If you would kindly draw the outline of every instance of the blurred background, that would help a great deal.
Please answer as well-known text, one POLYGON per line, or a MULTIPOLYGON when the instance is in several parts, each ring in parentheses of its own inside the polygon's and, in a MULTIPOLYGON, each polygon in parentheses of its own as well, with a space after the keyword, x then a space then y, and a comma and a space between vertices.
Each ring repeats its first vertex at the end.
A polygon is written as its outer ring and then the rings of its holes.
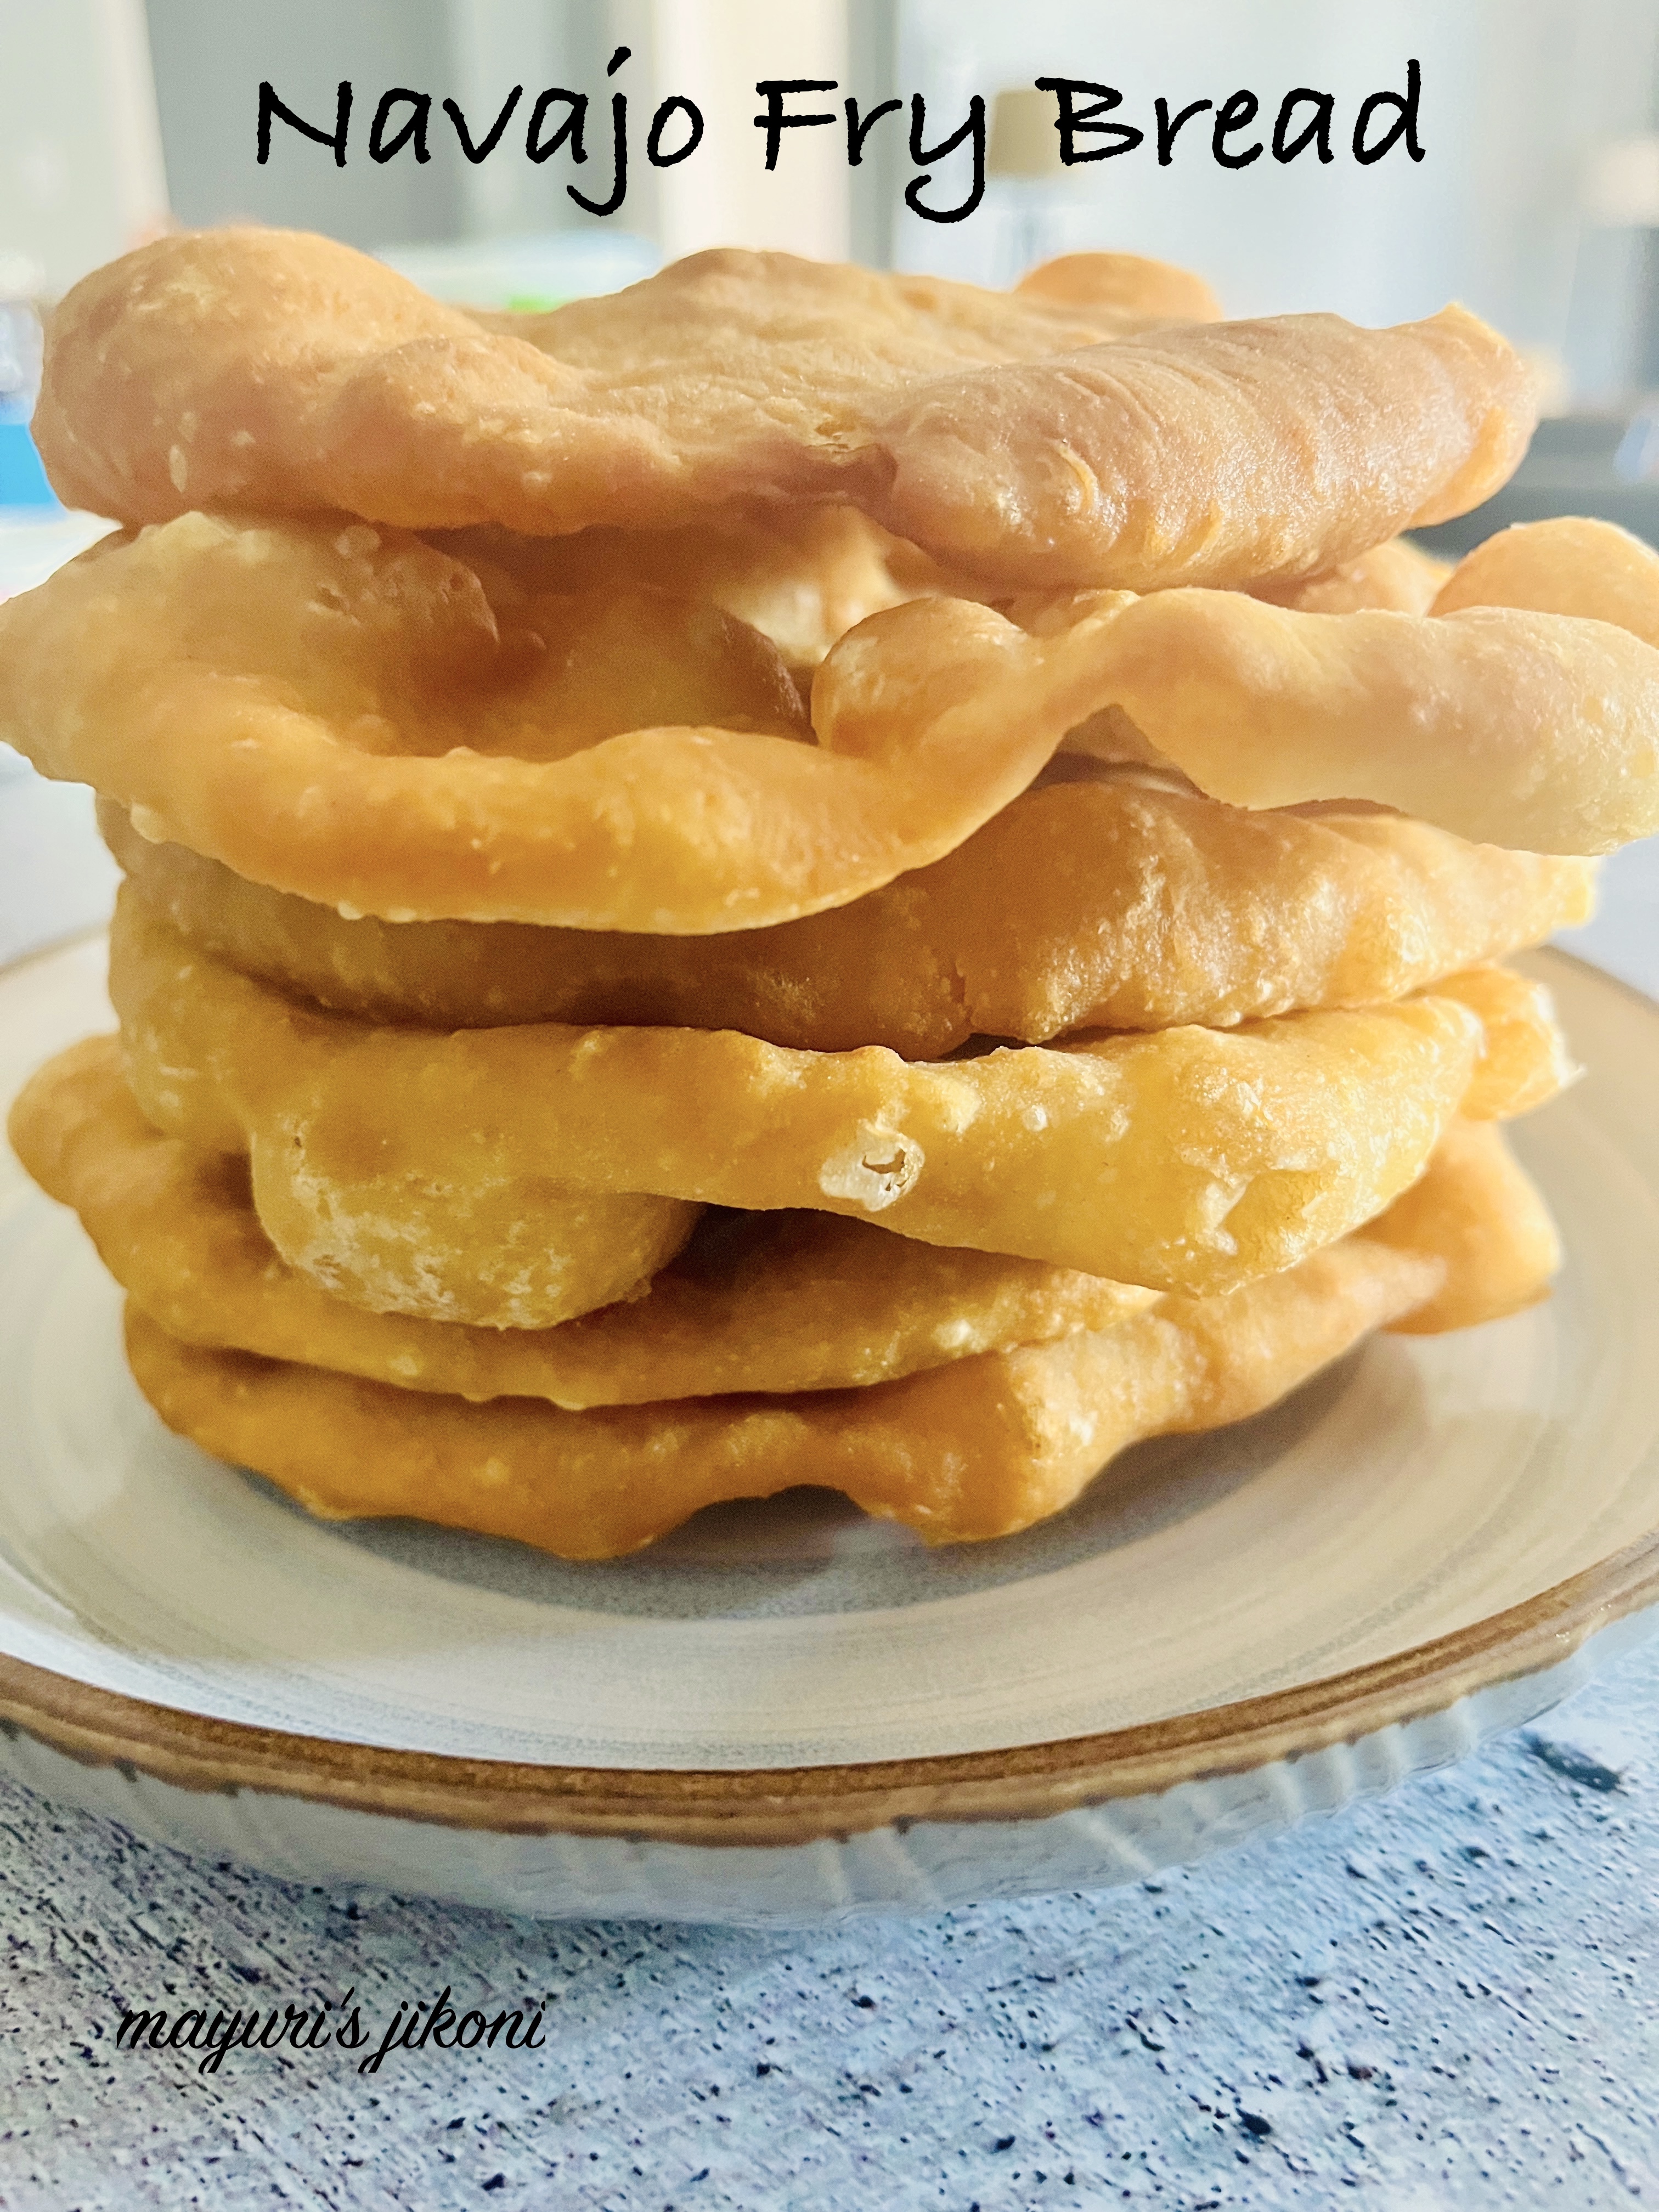
MULTIPOLYGON (((385 256, 447 298, 536 307, 634 281, 666 258, 714 243, 774 246, 1006 285, 1032 260, 1091 246, 1147 252, 1200 270, 1235 314, 1329 307, 1365 324, 1410 319, 1457 297, 1504 329, 1533 360, 1548 416, 1516 482, 1483 514, 1437 535, 1455 552, 1504 522, 1562 510, 1604 514, 1659 542, 1659 0, 1163 0, 1158 9, 1103 7, 1096 0, 289 0, 265 9, 193 0, 0 0, 0 592, 26 587, 96 528, 55 507, 26 432, 39 356, 38 313, 89 269, 167 227, 242 218, 319 228, 385 256), (1160 168, 1151 149, 1061 172, 1049 98, 1029 89, 1043 73, 1097 79, 1122 89, 1121 118, 1149 129, 1159 94, 1176 106, 1249 87, 1270 120, 1282 94, 1300 84, 1336 95, 1336 161, 1218 167, 1200 124, 1160 168), (929 143, 957 130, 975 91, 994 107, 985 201, 966 222, 925 222, 902 197, 915 173, 902 114, 876 128, 855 170, 839 129, 786 132, 776 171, 763 171, 754 83, 764 76, 832 79, 838 88, 797 108, 926 95, 929 143), (1346 150, 1353 113, 1367 92, 1404 87, 1407 58, 1420 63, 1422 162, 1395 151, 1364 168, 1346 150), (523 125, 538 89, 556 84, 594 95, 586 167, 526 159, 523 125), (356 92, 348 165, 277 122, 266 167, 254 160, 260 79, 319 127, 332 128, 339 79, 356 92), (398 86, 433 95, 430 158, 368 159, 368 129, 381 94, 398 86), (656 173, 640 156, 650 112, 671 92, 696 99, 708 125, 694 160, 656 173), (622 211, 599 222, 571 203, 568 182, 602 198, 611 174, 605 93, 629 94, 634 157, 622 211), (496 153, 476 167, 464 159, 438 103, 458 100, 477 140, 516 83, 527 89, 496 153), (618 44, 631 55, 609 84, 605 67, 618 44)), ((73 890, 52 838, 79 833, 78 794, 40 789, 0 750, 0 877, 28 886, 29 941, 74 922, 106 887, 73 890)), ((932 163, 935 205, 965 197, 972 161, 965 147, 932 163)), ((0 960, 17 951, 17 926, 0 914, 0 960)))
MULTIPOLYGON (((1158 9, 1101 7, 1097 0, 289 0, 266 9, 190 0, 0 0, 0 253, 25 260, 48 295, 171 218, 189 226, 239 216, 323 229, 366 248, 487 247, 555 234, 595 246, 624 231, 623 266, 715 242, 775 246, 1005 283, 1022 236, 1048 250, 1127 247, 1198 268, 1239 314, 1328 307, 1364 322, 1395 321, 1459 296, 1547 363, 1559 399, 1611 404, 1659 380, 1653 231, 1659 223, 1659 140, 1654 131, 1656 0, 1164 0, 1158 9), (1125 117, 1146 125, 1157 94, 1177 103, 1248 85, 1267 104, 1298 83, 1337 94, 1338 137, 1365 91, 1402 83, 1408 56, 1421 62, 1423 162, 1395 154, 1367 169, 1346 157, 1224 171, 1211 159, 1201 124, 1164 170, 1148 151, 1050 176, 994 176, 985 205, 961 225, 929 225, 903 206, 903 118, 879 125, 854 172, 834 130, 790 133, 774 174, 761 168, 753 84, 764 76, 832 77, 864 103, 921 90, 946 133, 964 118, 967 100, 1059 71, 1121 87, 1125 117), (522 126, 537 88, 551 83, 631 95, 635 170, 621 215, 596 222, 566 198, 567 163, 525 160, 522 126), (367 132, 380 92, 397 85, 459 99, 477 135, 515 82, 527 96, 496 154, 474 167, 434 113, 430 161, 368 159, 367 132), (348 167, 277 124, 268 167, 254 163, 258 84, 265 77, 301 114, 331 127, 338 79, 352 79, 357 103, 348 167), (650 108, 669 92, 690 93, 709 117, 706 142, 684 166, 653 174, 638 155, 650 108), (618 43, 632 58, 609 88, 604 65, 618 43)), ((597 118, 585 182, 609 173, 606 134, 597 118)), ((938 165, 942 186, 969 172, 963 149, 938 165)))

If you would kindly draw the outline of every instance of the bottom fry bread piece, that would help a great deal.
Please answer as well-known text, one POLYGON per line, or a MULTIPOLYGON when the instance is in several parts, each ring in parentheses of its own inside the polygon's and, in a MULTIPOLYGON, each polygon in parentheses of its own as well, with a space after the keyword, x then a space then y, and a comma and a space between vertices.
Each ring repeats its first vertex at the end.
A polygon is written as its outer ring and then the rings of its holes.
POLYGON ((1433 1253, 1444 1261, 1446 1274, 1437 1293, 1389 1326, 1398 1334, 1434 1334, 1462 1328, 1521 1310, 1545 1297, 1561 1259, 1559 1239, 1547 1206, 1495 1125, 1458 1119, 1449 1125, 1425 1176, 1367 1228, 1366 1236, 1399 1249, 1433 1253))
POLYGON ((602 1559, 639 1549, 709 1504, 813 1485, 840 1490, 869 1513, 907 1523, 934 1544, 1012 1534, 1063 1509, 1116 1453, 1142 1437, 1215 1427, 1265 1408, 1376 1328, 1432 1297, 1444 1271, 1440 1260, 1354 1236, 1281 1273, 1215 1298, 1171 1298, 1103 1332, 1080 1334, 1042 1348, 989 1354, 866 1390, 673 1402, 572 1413, 521 1398, 472 1405, 283 1362, 179 1344, 130 1304, 126 1348, 137 1382, 164 1423, 222 1459, 259 1471, 323 1517, 404 1516, 520 1540, 567 1558, 602 1559))

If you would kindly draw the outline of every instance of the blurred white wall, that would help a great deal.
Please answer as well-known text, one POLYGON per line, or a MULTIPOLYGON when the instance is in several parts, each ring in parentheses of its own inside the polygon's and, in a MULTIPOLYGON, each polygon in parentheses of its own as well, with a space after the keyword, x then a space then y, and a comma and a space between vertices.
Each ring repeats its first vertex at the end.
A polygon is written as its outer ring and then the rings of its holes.
POLYGON ((0 0, 0 254, 16 254, 35 265, 43 291, 58 294, 93 267, 149 237, 166 219, 167 201, 143 0, 0 0))
MULTIPOLYGON (((596 53, 605 26, 595 21, 590 52, 579 51, 568 9, 542 0, 449 0, 447 16, 456 94, 471 122, 475 138, 479 138, 517 82, 538 88, 549 85, 586 85, 604 68, 596 53)), ((557 179, 526 161, 501 154, 461 171, 462 228, 471 237, 490 238, 559 228, 577 213, 561 189, 568 173, 557 179)), ((513 118, 523 135, 523 110, 513 118)))
MULTIPOLYGON (((1580 213, 1581 180, 1597 143, 1650 127, 1659 27, 1656 0, 1164 0, 1158 9, 1099 7, 1097 0, 1054 0, 1023 11, 995 0, 905 0, 900 14, 899 82, 926 92, 942 119, 960 120, 968 94, 1064 72, 1121 88, 1123 118, 1150 128, 1157 94, 1177 105, 1248 87, 1260 96, 1268 128, 1283 93, 1302 84, 1336 94, 1339 159, 1322 168, 1310 153, 1285 167, 1266 155, 1246 170, 1226 172, 1212 160, 1203 118, 1178 142, 1173 165, 1160 170, 1151 148, 1073 171, 1070 243, 1144 252, 1200 270, 1236 314, 1330 307, 1366 324, 1410 319, 1459 297, 1525 345, 1565 356, 1579 395, 1598 397, 1631 382, 1644 247, 1642 234, 1589 227, 1580 213), (1362 95, 1383 86, 1402 89, 1410 57, 1421 62, 1423 162, 1413 165, 1401 148, 1364 169, 1341 150, 1362 95)), ((902 266, 983 278, 998 243, 992 222, 936 228, 900 213, 895 256, 902 266)))
POLYGON ((451 150, 422 166, 406 154, 380 167, 366 159, 366 140, 380 93, 399 84, 442 94, 453 82, 447 0, 279 0, 279 4, 252 6, 241 0, 148 0, 150 37, 173 211, 186 226, 243 219, 322 230, 362 247, 454 236, 461 227, 464 164, 451 150), (352 80, 356 95, 348 167, 336 169, 329 151, 275 124, 267 165, 256 165, 258 82, 268 78, 283 101, 317 126, 331 129, 341 78, 352 80))
POLYGON ((785 131, 775 170, 763 168, 763 137, 752 122, 761 107, 756 82, 770 78, 830 80, 842 88, 835 94, 796 96, 786 103, 787 112, 839 112, 848 89, 848 38, 845 0, 620 0, 610 11, 618 36, 650 58, 653 105, 672 93, 694 100, 706 118, 705 137, 691 162, 654 177, 642 166, 639 183, 654 201, 648 224, 667 258, 721 244, 789 251, 820 258, 845 259, 849 251, 849 177, 842 128, 785 131))
MULTIPOLYGON (((465 164, 441 123, 430 162, 367 163, 360 149, 374 98, 394 83, 458 95, 476 124, 495 114, 513 84, 566 83, 595 95, 586 180, 609 176, 605 62, 618 42, 635 50, 616 82, 631 99, 634 173, 618 227, 647 233, 671 255, 721 241, 878 260, 1003 282, 1009 226, 992 198, 969 222, 932 226, 902 207, 907 118, 886 118, 857 173, 848 173, 840 129, 787 133, 776 173, 763 171, 754 82, 768 75, 836 78, 824 106, 924 92, 932 137, 961 121, 969 96, 1061 71, 1121 86, 1126 117, 1146 125, 1158 93, 1179 101, 1254 88, 1268 112, 1291 85, 1330 88, 1344 136, 1364 93, 1402 83, 1407 56, 1422 63, 1425 161, 1258 163, 1242 172, 1218 169, 1195 125, 1165 170, 1147 149, 1072 173, 1065 242, 1149 252, 1202 270, 1236 313, 1329 306, 1367 323, 1412 317, 1459 296, 1531 349, 1564 359, 1576 398, 1595 402, 1659 376, 1659 324, 1654 322, 1659 234, 1588 220, 1582 185, 1599 146, 1653 129, 1659 0, 1167 0, 1156 10, 1058 0, 1021 9, 1000 0, 290 0, 257 9, 226 0, 148 0, 149 78, 143 0, 0 0, 0 249, 31 254, 53 290, 156 227, 167 202, 186 223, 243 216, 317 227, 364 246, 592 227, 565 195, 568 164, 526 162, 520 132, 483 166, 465 164), (345 171, 279 126, 267 167, 252 160, 258 80, 325 124, 340 76, 359 87, 354 158, 345 171), (696 98, 708 118, 705 143, 684 166, 653 174, 641 156, 652 107, 672 91, 696 98)), ((968 163, 962 149, 941 162, 933 198, 957 198, 968 163)))

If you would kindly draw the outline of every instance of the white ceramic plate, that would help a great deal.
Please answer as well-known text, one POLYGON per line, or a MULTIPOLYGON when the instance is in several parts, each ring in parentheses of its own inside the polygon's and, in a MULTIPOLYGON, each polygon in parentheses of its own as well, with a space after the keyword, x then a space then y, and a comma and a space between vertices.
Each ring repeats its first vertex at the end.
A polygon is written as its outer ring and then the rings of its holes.
MULTIPOLYGON (((652 1552, 618 1565, 568 1565, 512 1545, 403 1523, 324 1524, 163 1431, 130 1381, 118 1350, 118 1297, 73 1218, 33 1190, 8 1157, 0 1176, 0 1713, 10 1723, 0 1754, 24 1778, 169 1840, 313 1881, 370 1882, 526 1911, 783 1921, 1119 1879, 1291 1820, 1457 1752, 1564 1694, 1596 1647, 1639 1633, 1659 1579, 1659 1008, 1562 955, 1540 955, 1590 1079, 1517 1133, 1561 1219, 1571 1261, 1554 1300, 1513 1320, 1441 1340, 1378 1339, 1267 1416, 1222 1434, 1135 1449, 1066 1515, 1018 1539, 938 1552, 817 1492, 708 1512, 652 1552)), ((108 1024, 100 942, 47 955, 0 978, 0 1093, 70 1038, 108 1024)))

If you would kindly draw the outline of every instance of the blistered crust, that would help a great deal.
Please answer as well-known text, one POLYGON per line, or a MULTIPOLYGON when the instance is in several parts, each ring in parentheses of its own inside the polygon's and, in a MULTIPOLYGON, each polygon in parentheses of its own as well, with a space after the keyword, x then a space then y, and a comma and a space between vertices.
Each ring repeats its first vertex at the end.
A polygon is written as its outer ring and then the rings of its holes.
POLYGON ((8 1133, 27 1170, 52 1196, 75 1208, 113 1277, 156 1323, 183 1341, 242 1350, 477 1401, 502 1396, 539 1397, 568 1408, 750 1392, 769 1394, 868 1386, 953 1361, 1100 1328, 1154 1303, 1154 1292, 1029 1261, 918 1244, 866 1222, 803 1212, 713 1217, 699 1237, 635 1296, 577 1320, 544 1328, 489 1328, 365 1310, 333 1296, 279 1258, 252 1206, 245 1164, 161 1134, 143 1120, 121 1075, 118 1039, 105 1036, 70 1048, 33 1077, 12 1109, 8 1133))
POLYGON ((345 1224, 373 1250, 419 1252, 433 1278, 458 1297, 485 1262, 503 1218, 545 1242, 557 1234, 554 1200, 642 1194, 764 1210, 799 1206, 869 1219, 925 1243, 1005 1253, 1159 1289, 1210 1292, 1289 1265, 1369 1219, 1421 1172, 1445 1123, 1467 1101, 1482 1115, 1506 1110, 1506 1085, 1531 1100, 1564 1055, 1544 1006, 1504 998, 1492 1045, 1474 1007, 1449 995, 1414 998, 1389 1007, 1292 1015, 1225 1032, 1192 1027, 916 1065, 877 1048, 837 1054, 791 1052, 731 1031, 526 1025, 444 1035, 369 1025, 302 1008, 193 949, 123 894, 112 943, 111 983, 134 1095, 152 1124, 194 1145, 250 1156, 254 1202, 267 1235, 292 1265, 314 1271, 319 1237, 331 1234, 330 1289, 350 1296, 338 1240, 345 1224))
POLYGON ((1025 793, 947 858, 840 908, 767 929, 689 938, 459 922, 386 924, 258 886, 179 846, 138 837, 123 809, 102 803, 100 824, 137 894, 192 943, 247 973, 341 1012, 454 1029, 540 1021, 736 1029, 779 1045, 832 1052, 880 1044, 911 1059, 939 1058, 978 1035, 1042 1044, 1079 1027, 1153 1030, 1194 1023, 1218 1027, 1313 1007, 1354 1007, 1398 999, 1589 918, 1594 864, 1471 844, 1400 815, 1251 813, 1130 775, 1025 793))
POLYGON ((306 234, 234 228, 165 238, 83 279, 53 317, 35 431, 55 486, 66 501, 135 523, 167 520, 196 506, 297 514, 326 507, 417 529, 491 523, 548 535, 605 523, 670 528, 736 501, 848 501, 946 563, 1005 586, 1102 585, 1136 589, 1316 573, 1397 532, 1478 505, 1513 469, 1532 427, 1533 401, 1524 368, 1501 339, 1461 308, 1389 331, 1365 331, 1325 315, 1233 324, 1169 321, 1212 304, 1191 282, 1091 281, 1076 261, 1011 295, 768 254, 701 253, 619 295, 536 316, 477 317, 432 301, 380 263, 306 234))
POLYGON ((1299 612, 1230 591, 1045 595, 1014 602, 1011 612, 943 596, 880 611, 841 638, 814 677, 810 729, 786 665, 766 638, 708 603, 656 593, 535 596, 398 532, 193 517, 98 548, 0 611, 0 732, 48 775, 94 783, 153 839, 177 842, 271 888, 393 921, 471 919, 688 936, 768 926, 844 904, 954 850, 1031 783, 1060 749, 1177 769, 1209 796, 1253 810, 1358 799, 1399 809, 1472 842, 1567 855, 1601 853, 1659 825, 1659 652, 1631 626, 1659 608, 1659 556, 1635 564, 1621 543, 1605 599, 1540 562, 1523 592, 1605 605, 1610 617, 1487 603, 1505 584, 1448 580, 1460 604, 1445 614, 1299 612))

